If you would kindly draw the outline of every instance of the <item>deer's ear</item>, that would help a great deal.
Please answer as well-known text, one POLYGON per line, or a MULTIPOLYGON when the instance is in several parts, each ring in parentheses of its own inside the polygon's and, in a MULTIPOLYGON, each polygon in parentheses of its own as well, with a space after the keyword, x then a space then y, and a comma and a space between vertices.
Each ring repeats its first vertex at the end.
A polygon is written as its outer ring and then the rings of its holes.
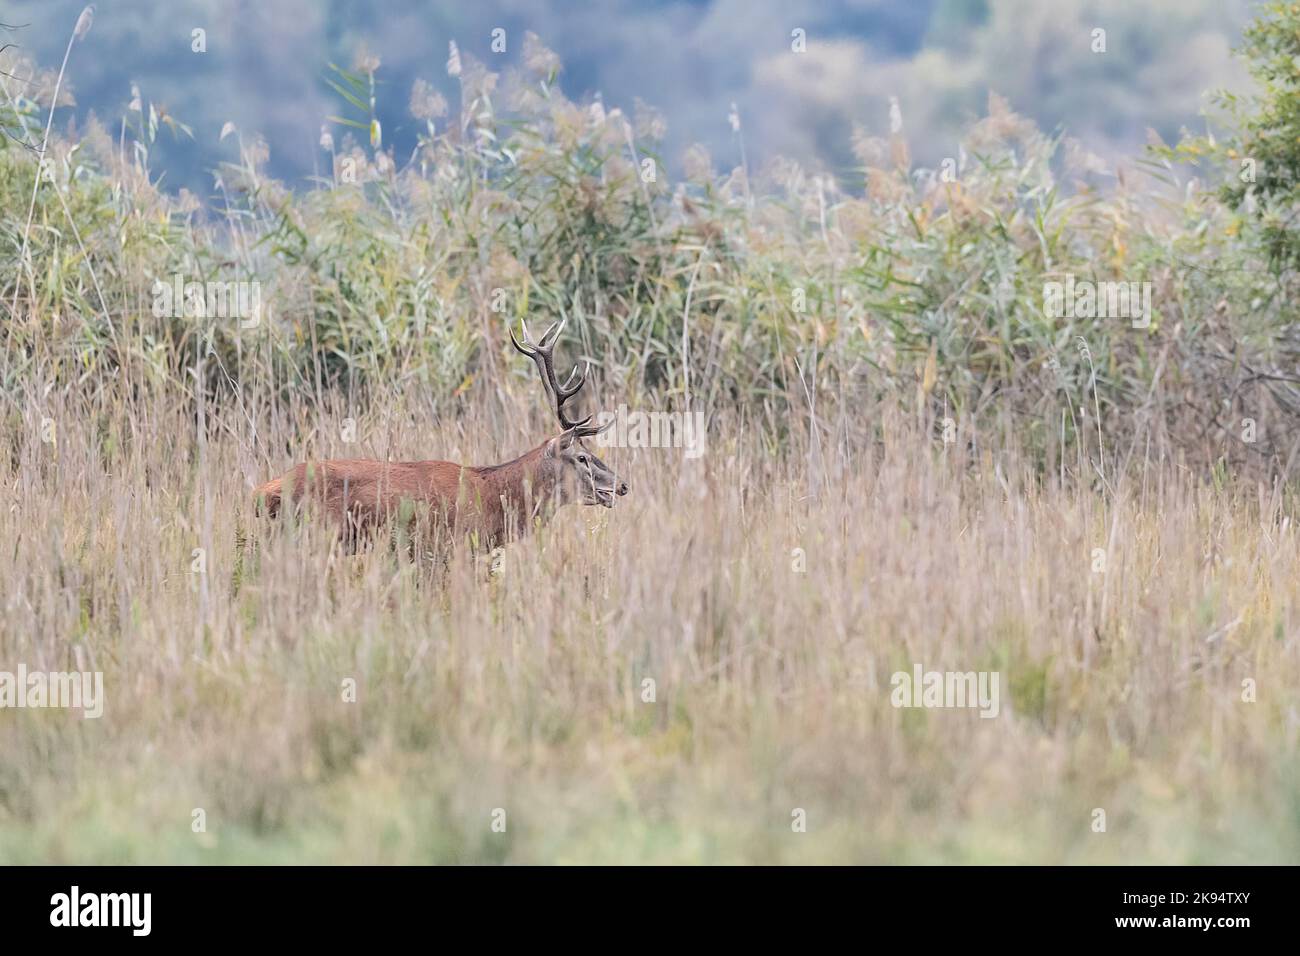
POLYGON ((551 439, 546 443, 543 455, 544 459, 554 459, 562 451, 567 449, 573 437, 567 431, 566 433, 551 439))

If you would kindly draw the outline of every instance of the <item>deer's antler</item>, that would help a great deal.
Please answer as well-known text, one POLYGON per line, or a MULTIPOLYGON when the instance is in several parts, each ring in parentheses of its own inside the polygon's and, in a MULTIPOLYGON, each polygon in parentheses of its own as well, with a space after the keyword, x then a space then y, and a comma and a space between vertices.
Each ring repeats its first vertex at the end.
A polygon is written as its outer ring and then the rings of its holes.
POLYGON ((585 383, 590 367, 589 362, 580 376, 576 365, 563 385, 559 385, 554 368, 553 351, 567 321, 567 317, 551 325, 537 343, 532 342, 525 324, 521 317, 521 325, 524 341, 522 345, 516 338, 514 332, 510 329, 511 340, 516 350, 533 360, 537 367, 553 411, 564 430, 573 432, 579 437, 597 434, 603 427, 590 425, 591 415, 574 422, 565 415, 563 408, 566 402, 580 391, 585 383), (571 384, 576 376, 577 384, 571 384))

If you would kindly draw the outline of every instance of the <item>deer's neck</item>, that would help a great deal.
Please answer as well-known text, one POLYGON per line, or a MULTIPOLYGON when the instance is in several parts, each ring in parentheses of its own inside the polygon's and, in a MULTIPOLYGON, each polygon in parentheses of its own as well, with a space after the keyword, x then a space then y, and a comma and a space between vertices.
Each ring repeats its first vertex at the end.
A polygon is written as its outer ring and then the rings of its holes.
POLYGON ((520 533, 526 533, 535 518, 547 519, 554 512, 558 475, 555 461, 545 457, 546 442, 513 460, 497 465, 472 469, 486 487, 486 496, 499 522, 498 532, 504 533, 512 526, 520 533))

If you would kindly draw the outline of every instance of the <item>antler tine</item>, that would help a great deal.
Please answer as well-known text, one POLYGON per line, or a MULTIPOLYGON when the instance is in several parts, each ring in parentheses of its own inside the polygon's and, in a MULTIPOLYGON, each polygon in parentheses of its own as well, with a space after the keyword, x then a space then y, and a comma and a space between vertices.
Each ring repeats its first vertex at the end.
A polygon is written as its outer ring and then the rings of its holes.
MULTIPOLYGON (((575 364, 564 384, 563 388, 567 391, 575 376, 577 376, 580 368, 575 364)), ((578 384, 573 390, 575 392, 582 387, 585 382, 590 366, 589 362, 585 362, 585 366, 578 384)))
POLYGON ((588 417, 576 425, 574 429, 575 435, 580 438, 585 437, 590 437, 601 433, 607 430, 614 425, 616 420, 611 417, 609 421, 602 425, 591 425, 587 424, 591 421, 591 416, 588 417))
POLYGON ((588 361, 586 367, 579 376, 579 366, 575 365, 564 385, 560 387, 559 392, 562 398, 566 399, 576 394, 584 386, 590 366, 588 361), (577 385, 570 386, 576 375, 578 378, 577 385))
POLYGON ((554 388, 559 399, 563 401, 573 396, 585 383, 586 373, 584 372, 577 385, 569 388, 579 368, 575 365, 564 385, 559 385, 554 366, 554 348, 562 334, 567 322, 567 315, 549 328, 537 345, 537 349, 546 360, 549 380, 550 385, 554 388))
POLYGON ((554 413, 565 430, 581 429, 591 421, 591 415, 577 422, 568 419, 563 410, 564 403, 576 394, 585 384, 587 372, 583 372, 576 385, 569 387, 578 371, 576 365, 563 386, 557 380, 553 362, 553 349, 568 321, 566 317, 551 326, 537 343, 531 342, 525 323, 521 320, 524 337, 524 346, 517 341, 511 327, 510 334, 513 346, 534 361, 537 366, 554 413))
POLYGON ((553 349, 555 343, 560 337, 567 322, 567 317, 563 317, 562 319, 552 324, 544 334, 541 340, 538 344, 542 349, 553 349))
MULTIPOLYGON (((509 334, 514 348, 522 354, 531 358, 533 354, 531 350, 524 347, 516 338, 512 328, 509 328, 509 334)), ((527 330, 525 326, 523 331, 526 343, 528 338, 527 330)))

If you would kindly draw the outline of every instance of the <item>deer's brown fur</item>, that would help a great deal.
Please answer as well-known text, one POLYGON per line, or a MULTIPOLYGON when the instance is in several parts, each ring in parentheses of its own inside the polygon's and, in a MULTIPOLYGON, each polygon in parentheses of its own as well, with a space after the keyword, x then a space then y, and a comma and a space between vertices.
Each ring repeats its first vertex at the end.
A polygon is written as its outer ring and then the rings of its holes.
POLYGON ((571 421, 563 413, 563 404, 581 388, 586 374, 572 387, 561 386, 554 375, 551 353, 563 325, 550 328, 537 345, 514 346, 536 362, 552 408, 564 431, 512 461, 485 467, 464 466, 446 461, 387 462, 367 459, 326 460, 300 463, 284 475, 254 489, 257 510, 276 518, 288 505, 316 510, 335 523, 344 539, 353 547, 401 514, 412 525, 424 519, 436 530, 450 533, 453 540, 469 534, 491 548, 514 534, 524 534, 535 520, 545 520, 557 505, 578 501, 612 507, 615 495, 627 495, 628 487, 581 440, 600 431, 587 420, 571 421))
MULTIPOLYGON (((540 464, 546 447, 545 443, 514 460, 496 466, 470 467, 444 461, 387 462, 361 459, 327 460, 298 464, 287 473, 256 488, 253 496, 261 512, 277 518, 286 500, 298 506, 306 500, 355 539, 367 537, 402 511, 402 502, 429 503, 438 522, 457 536, 476 532, 486 543, 502 542, 509 531, 525 532, 531 523, 530 511, 551 497, 555 481, 540 464)), ((419 509, 410 509, 409 522, 416 522, 419 509)))

